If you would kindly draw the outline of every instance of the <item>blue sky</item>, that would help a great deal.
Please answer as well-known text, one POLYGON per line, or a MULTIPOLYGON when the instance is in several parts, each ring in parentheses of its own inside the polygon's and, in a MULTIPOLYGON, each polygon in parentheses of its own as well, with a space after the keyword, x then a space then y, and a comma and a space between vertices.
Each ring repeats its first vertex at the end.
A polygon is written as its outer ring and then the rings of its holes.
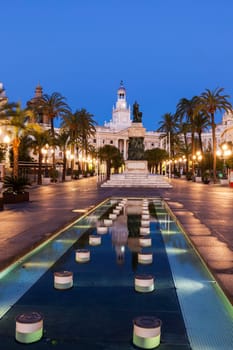
POLYGON ((10 101, 21 101, 23 105, 33 96, 36 85, 40 83, 45 93, 60 92, 67 100, 73 111, 85 107, 100 125, 111 119, 112 106, 116 101, 116 92, 122 79, 127 91, 127 101, 132 106, 135 100, 139 103, 143 116, 143 124, 149 130, 157 130, 162 115, 168 112, 174 113, 179 99, 184 97, 190 98, 201 93, 207 88, 223 87, 233 104, 233 0, 228 0, 101 0, 1 0, 0 8, 1 44, 0 79, 3 83, 10 101))

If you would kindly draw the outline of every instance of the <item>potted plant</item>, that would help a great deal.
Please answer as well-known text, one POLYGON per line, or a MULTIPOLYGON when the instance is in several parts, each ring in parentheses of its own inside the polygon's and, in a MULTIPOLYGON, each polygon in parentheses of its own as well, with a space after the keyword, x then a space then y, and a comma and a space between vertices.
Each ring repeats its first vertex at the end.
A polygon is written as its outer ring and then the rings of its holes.
POLYGON ((50 182, 52 182, 56 183, 58 180, 59 173, 58 170, 52 168, 49 172, 50 182))
POLYGON ((74 171, 73 169, 73 179, 77 180, 78 178, 79 180, 80 175, 80 171, 75 169, 74 171))
POLYGON ((210 180, 210 174, 208 170, 204 172, 202 176, 202 182, 205 184, 209 184, 210 180))
POLYGON ((69 181, 72 179, 72 169, 71 168, 67 168, 66 173, 66 180, 69 181))
POLYGON ((193 175, 191 171, 188 171, 186 174, 186 179, 189 181, 191 181, 193 177, 193 175))
POLYGON ((30 185, 30 184, 29 180, 25 177, 21 176, 17 177, 13 175, 9 175, 11 176, 6 176, 4 177, 4 181, 3 188, 5 189, 3 192, 3 202, 7 204, 14 203, 18 203, 24 201, 29 201, 29 192, 25 191, 30 185))

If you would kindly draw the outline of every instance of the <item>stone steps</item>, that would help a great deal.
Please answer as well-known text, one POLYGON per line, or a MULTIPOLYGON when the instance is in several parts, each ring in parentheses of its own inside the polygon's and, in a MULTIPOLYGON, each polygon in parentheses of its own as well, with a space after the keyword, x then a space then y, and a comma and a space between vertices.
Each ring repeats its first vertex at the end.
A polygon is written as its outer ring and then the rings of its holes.
POLYGON ((102 184, 101 187, 141 187, 162 188, 171 188, 172 186, 167 178, 161 175, 142 174, 138 173, 125 173, 123 174, 113 174, 110 179, 102 184))

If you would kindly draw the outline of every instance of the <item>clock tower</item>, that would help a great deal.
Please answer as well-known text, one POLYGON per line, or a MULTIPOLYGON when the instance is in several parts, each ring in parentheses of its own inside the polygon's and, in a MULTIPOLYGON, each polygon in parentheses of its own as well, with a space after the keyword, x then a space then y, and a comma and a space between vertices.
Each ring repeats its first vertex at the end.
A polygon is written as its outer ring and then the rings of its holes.
POLYGON ((116 106, 113 106, 112 115, 112 119, 108 125, 111 129, 121 130, 130 127, 132 122, 130 118, 130 107, 127 106, 126 95, 126 90, 123 84, 123 81, 120 81, 120 86, 117 91, 117 99, 116 106))

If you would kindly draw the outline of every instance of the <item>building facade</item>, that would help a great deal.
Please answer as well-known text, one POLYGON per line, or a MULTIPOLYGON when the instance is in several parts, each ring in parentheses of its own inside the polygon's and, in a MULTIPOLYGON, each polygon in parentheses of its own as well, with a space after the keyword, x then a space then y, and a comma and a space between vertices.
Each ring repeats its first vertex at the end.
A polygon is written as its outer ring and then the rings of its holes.
MULTIPOLYGON (((117 91, 116 102, 112 110, 112 118, 109 122, 105 122, 103 126, 96 126, 96 135, 89 140, 90 144, 97 149, 105 145, 112 145, 118 148, 122 154, 125 160, 127 160, 130 129, 132 125, 131 113, 131 109, 127 102, 126 90, 122 81, 117 91)), ((222 122, 216 125, 216 136, 217 148, 218 150, 223 142, 233 142, 233 113, 224 113, 222 117, 222 122)), ((160 148, 168 150, 168 140, 161 139, 161 132, 149 131, 145 130, 144 143, 144 149, 149 150, 155 148, 160 148)), ((212 149, 212 132, 210 130, 202 134, 203 149, 206 150, 212 149)), ((27 106, 31 106, 43 97, 43 88, 39 85, 36 87, 34 97, 27 102, 27 106)), ((0 83, 0 104, 8 101, 2 83, 0 83)), ((39 121, 47 130, 50 126, 49 121, 46 115, 41 115, 39 121)), ((58 160, 62 158, 62 153, 58 148, 56 151, 58 160)), ((77 157, 79 155, 73 155, 77 157)))
MULTIPOLYGON (((117 98, 116 103, 113 107, 112 112, 112 118, 109 122, 105 122, 104 126, 97 126, 95 138, 91 139, 90 143, 97 149, 107 144, 112 145, 118 148, 126 161, 128 153, 129 131, 132 124, 131 113, 131 109, 127 102, 126 95, 126 90, 121 80, 120 86, 117 91, 117 98)), ((152 131, 146 131, 145 133, 144 142, 145 150, 161 147, 161 141, 160 137, 161 133, 152 131)))

